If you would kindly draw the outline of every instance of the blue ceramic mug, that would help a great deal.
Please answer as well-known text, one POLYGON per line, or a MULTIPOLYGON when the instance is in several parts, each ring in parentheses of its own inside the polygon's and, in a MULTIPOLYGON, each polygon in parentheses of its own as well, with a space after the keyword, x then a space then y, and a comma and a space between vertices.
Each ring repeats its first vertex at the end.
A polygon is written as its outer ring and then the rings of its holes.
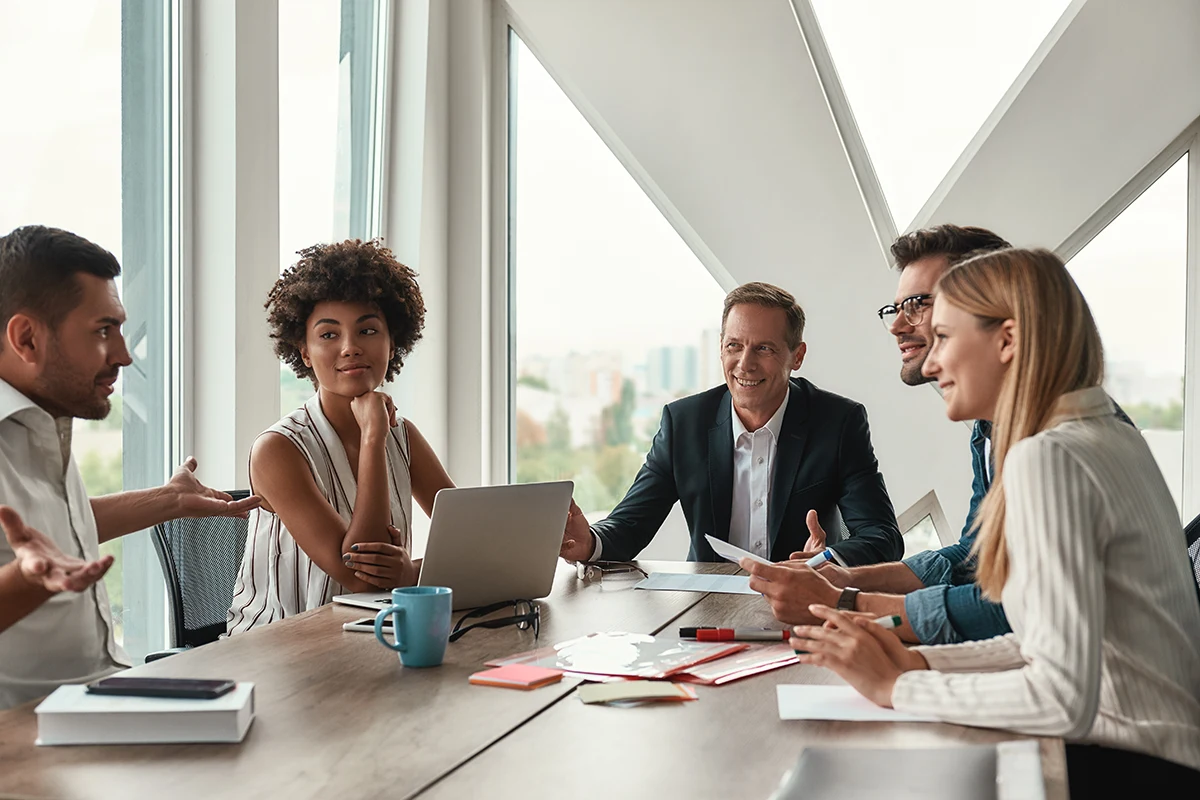
POLYGON ((451 629, 452 611, 452 590, 447 587, 419 586, 395 588, 392 592, 392 606, 379 612, 375 621, 375 636, 384 646, 399 652, 400 661, 406 667, 430 667, 442 664, 451 629), (388 642, 384 637, 382 627, 387 615, 392 615, 395 643, 388 642))

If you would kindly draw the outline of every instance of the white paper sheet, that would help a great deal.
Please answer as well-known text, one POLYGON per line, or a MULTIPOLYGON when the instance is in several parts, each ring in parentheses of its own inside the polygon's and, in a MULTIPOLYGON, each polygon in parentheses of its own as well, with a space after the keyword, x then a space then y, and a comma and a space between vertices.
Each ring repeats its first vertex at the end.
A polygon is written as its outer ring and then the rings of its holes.
POLYGON ((755 554, 749 552, 727 542, 716 538, 706 533, 705 538, 716 553, 727 560, 734 563, 738 563, 741 558, 748 558, 755 562, 766 565, 771 565, 772 562, 755 554))
POLYGON ((757 595, 758 593, 748 588, 749 576, 710 574, 690 574, 654 572, 635 586, 635 589, 686 591, 714 593, 757 595))
POLYGON ((878 706, 860 694, 853 687, 842 685, 777 685, 777 696, 780 719, 789 720, 879 721, 886 722, 938 722, 935 718, 907 714, 878 706))

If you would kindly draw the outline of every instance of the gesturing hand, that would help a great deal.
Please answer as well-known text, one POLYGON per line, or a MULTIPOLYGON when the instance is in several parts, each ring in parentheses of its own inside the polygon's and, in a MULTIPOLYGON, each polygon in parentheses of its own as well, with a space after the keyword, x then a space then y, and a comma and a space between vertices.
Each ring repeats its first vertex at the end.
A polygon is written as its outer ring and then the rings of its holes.
POLYGON ((866 697, 881 706, 891 707, 894 684, 899 675, 907 671, 928 668, 927 662, 918 652, 907 649, 893 632, 860 615, 853 616, 823 605, 813 605, 810 610, 813 616, 824 621, 824 625, 801 625, 794 628, 790 642, 802 663, 829 668, 866 697))
POLYGON ((787 624, 807 624, 817 621, 809 609, 813 603, 836 604, 841 591, 817 572, 803 564, 782 564, 764 565, 744 558, 739 562, 741 567, 751 574, 749 586, 752 590, 761 593, 770 605, 776 618, 787 624))
POLYGON ((229 494, 206 487, 198 480, 194 474, 198 464, 194 457, 189 456, 175 472, 164 488, 175 504, 174 517, 201 517, 224 516, 246 518, 250 511, 261 504, 261 498, 253 495, 235 502, 229 494))
POLYGON ((560 556, 570 562, 586 561, 590 559, 594 551, 594 541, 592 532, 585 517, 572 498, 566 523, 562 545, 560 549, 560 556))
POLYGON ((14 509, 0 505, 0 524, 15 555, 15 562, 25 580, 53 593, 64 591, 81 592, 101 579, 114 561, 110 554, 92 563, 62 553, 49 538, 37 530, 25 525, 14 509))
POLYGON ((351 551, 343 556, 345 566, 354 571, 355 578, 383 589, 391 589, 401 586, 410 586, 415 584, 419 573, 419 565, 414 564, 407 550, 394 544, 377 542, 363 542, 351 546, 351 551))

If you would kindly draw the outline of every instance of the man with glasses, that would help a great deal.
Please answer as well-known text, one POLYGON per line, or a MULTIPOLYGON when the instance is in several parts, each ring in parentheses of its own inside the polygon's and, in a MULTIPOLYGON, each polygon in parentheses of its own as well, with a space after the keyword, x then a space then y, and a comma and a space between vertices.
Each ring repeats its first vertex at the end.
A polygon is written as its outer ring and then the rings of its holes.
MULTIPOLYGON (((903 561, 848 568, 828 562, 817 570, 789 569, 786 573, 764 568, 772 582, 762 589, 779 620, 792 624, 810 623, 809 603, 852 605, 843 599, 848 592, 853 594, 852 609, 877 616, 900 615, 905 622, 896 632, 906 639, 927 644, 949 643, 990 638, 1012 631, 1001 606, 983 599, 974 579, 974 565, 969 553, 976 534, 972 527, 977 508, 990 487, 990 422, 976 421, 971 438, 973 494, 960 541, 936 551, 926 551, 903 561)), ((931 381, 921 371, 933 343, 931 308, 935 283, 952 266, 974 254, 1011 247, 1007 241, 984 228, 944 225, 906 234, 895 240, 890 250, 900 274, 895 301, 876 312, 896 340, 901 356, 901 381, 912 387, 931 381)))

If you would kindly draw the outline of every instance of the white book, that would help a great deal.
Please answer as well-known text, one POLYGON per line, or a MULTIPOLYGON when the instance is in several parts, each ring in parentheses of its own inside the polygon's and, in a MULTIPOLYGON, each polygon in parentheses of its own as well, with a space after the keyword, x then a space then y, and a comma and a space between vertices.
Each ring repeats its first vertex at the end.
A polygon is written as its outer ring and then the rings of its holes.
POLYGON ((234 690, 214 699, 159 698, 89 694, 84 685, 62 685, 37 706, 38 732, 37 745, 204 743, 236 743, 242 741, 254 718, 253 682, 239 682, 234 690))

